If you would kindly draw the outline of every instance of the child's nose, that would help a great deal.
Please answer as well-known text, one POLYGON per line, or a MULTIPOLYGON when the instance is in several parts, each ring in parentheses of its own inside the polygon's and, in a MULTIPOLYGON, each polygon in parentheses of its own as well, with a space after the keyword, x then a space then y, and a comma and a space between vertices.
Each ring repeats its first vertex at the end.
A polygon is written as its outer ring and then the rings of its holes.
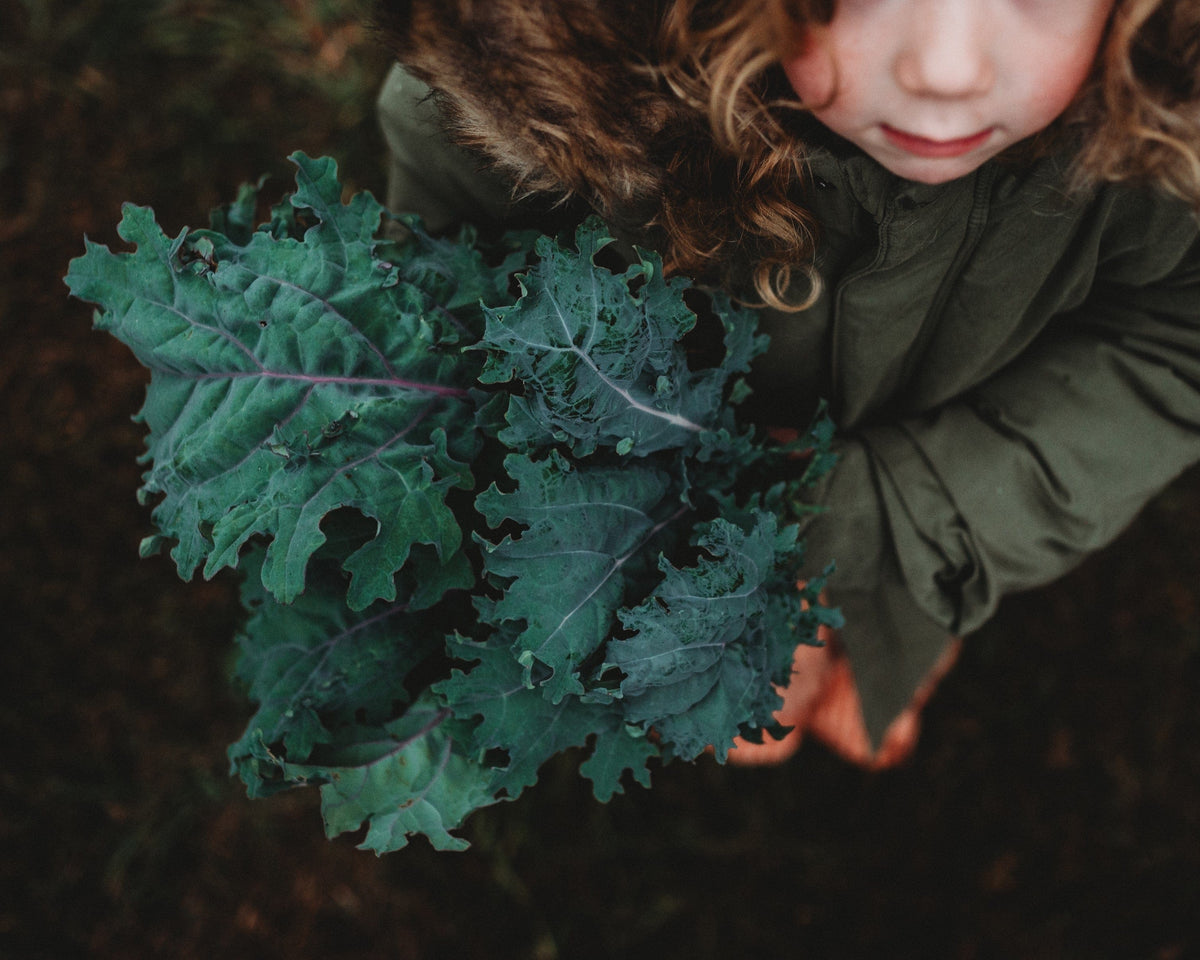
POLYGON ((991 44, 995 40, 980 4, 958 0, 918 0, 914 5, 908 29, 900 39, 893 65, 896 82, 907 92, 916 96, 946 98, 958 98, 978 96, 988 91, 994 79, 994 66, 991 55, 991 44))

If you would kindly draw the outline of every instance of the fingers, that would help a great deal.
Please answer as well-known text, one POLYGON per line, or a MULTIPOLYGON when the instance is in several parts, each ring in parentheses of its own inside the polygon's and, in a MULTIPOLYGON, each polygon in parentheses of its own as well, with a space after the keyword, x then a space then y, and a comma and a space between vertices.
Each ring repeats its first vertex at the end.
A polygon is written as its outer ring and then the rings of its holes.
POLYGON ((777 740, 764 733, 763 744, 753 744, 739 737, 727 755, 728 762, 740 766, 761 766, 781 763, 791 757, 800 747, 805 736, 812 736, 848 761, 866 769, 879 770, 897 766, 908 760, 915 751, 921 728, 921 712, 937 685, 956 662, 961 646, 960 639, 952 638, 910 703, 889 725, 877 749, 872 744, 863 719, 861 698, 853 677, 848 658, 839 650, 834 632, 829 631, 825 637, 826 647, 799 646, 794 656, 792 683, 782 691, 784 703, 774 717, 782 724, 795 727, 783 739, 777 740))
POLYGON ((772 766, 780 764, 791 757, 800 747, 803 737, 803 730, 797 726, 781 739, 777 741, 768 734, 764 733, 762 744, 755 744, 738 737, 734 739, 735 746, 727 752, 726 759, 732 765, 745 767, 756 766, 772 766))
POLYGON ((831 675, 835 653, 831 642, 834 636, 829 630, 825 638, 826 646, 799 645, 794 652, 791 678, 787 687, 777 689, 784 701, 781 707, 772 715, 781 725, 795 727, 783 739, 777 740, 764 733, 763 744, 752 743, 742 738, 735 738, 735 747, 727 753, 727 762, 742 766, 778 764, 799 750, 805 727, 815 705, 820 699, 831 675))

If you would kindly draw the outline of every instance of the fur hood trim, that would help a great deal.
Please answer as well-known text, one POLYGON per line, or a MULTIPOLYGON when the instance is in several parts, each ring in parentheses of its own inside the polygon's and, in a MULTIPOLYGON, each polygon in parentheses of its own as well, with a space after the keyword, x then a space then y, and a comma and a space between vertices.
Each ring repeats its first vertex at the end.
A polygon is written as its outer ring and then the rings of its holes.
POLYGON ((614 220, 659 196, 664 178, 664 141, 673 140, 671 129, 696 125, 675 99, 661 90, 653 65, 663 3, 647 0, 379 0, 374 17, 385 41, 402 65, 433 89, 451 138, 489 158, 520 193, 579 195, 614 220))

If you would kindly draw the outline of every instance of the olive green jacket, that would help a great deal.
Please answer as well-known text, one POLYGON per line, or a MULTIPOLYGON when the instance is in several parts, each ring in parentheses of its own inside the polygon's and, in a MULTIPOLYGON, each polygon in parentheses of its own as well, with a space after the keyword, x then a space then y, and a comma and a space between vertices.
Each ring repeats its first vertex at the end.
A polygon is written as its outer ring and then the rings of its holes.
MULTIPOLYGON (((969 632, 990 617, 1002 595, 1050 581, 1113 538, 1157 492, 1200 456, 1200 225, 1186 206, 1149 192, 1106 186, 1083 195, 1067 193, 1060 159, 1016 169, 994 161, 965 177, 937 187, 902 181, 853 148, 834 146, 816 155, 807 203, 821 223, 817 265, 825 286, 814 308, 793 315, 763 311, 772 346, 755 371, 755 390, 775 423, 787 417, 803 427, 818 397, 828 398, 838 430, 838 464, 813 497, 830 508, 806 529, 812 569, 836 561, 829 594, 847 616, 843 637, 862 696, 867 727, 876 738, 911 695, 951 635, 969 632)), ((503 218, 505 194, 436 136, 436 117, 398 72, 381 95, 382 118, 394 156, 390 202, 446 226, 458 218, 503 218)))

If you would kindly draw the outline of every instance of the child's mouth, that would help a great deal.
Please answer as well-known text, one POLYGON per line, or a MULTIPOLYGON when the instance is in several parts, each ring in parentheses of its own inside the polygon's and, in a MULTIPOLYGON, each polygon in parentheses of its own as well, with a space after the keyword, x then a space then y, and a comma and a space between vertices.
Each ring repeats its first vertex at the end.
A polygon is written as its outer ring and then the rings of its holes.
POLYGON ((936 140, 923 137, 894 128, 886 124, 881 124, 881 130, 892 144, 911 154, 926 158, 952 158, 964 155, 980 147, 990 138, 994 128, 989 128, 967 137, 948 140, 936 140))

